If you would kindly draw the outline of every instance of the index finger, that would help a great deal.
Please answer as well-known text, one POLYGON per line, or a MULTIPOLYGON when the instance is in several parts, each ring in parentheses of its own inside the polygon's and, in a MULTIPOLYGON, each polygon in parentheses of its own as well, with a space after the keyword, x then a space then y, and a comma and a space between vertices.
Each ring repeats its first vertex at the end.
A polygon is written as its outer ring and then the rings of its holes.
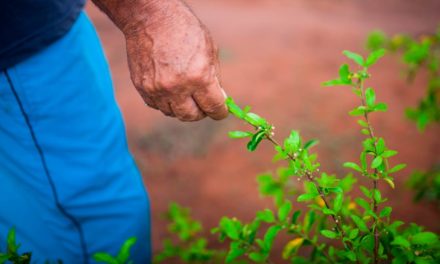
POLYGON ((193 95, 193 97, 200 109, 205 113, 211 118, 215 120, 219 120, 223 119, 228 116, 228 110, 226 104, 225 106, 226 95, 225 91, 221 87, 218 79, 216 77, 213 82, 209 85, 205 87, 199 88, 193 95))

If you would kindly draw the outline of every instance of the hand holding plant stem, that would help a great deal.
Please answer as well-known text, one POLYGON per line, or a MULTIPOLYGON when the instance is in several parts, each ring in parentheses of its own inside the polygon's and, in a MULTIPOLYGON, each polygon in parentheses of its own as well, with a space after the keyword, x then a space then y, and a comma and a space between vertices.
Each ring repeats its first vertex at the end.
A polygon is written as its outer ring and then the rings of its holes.
POLYGON ((227 99, 227 106, 233 115, 251 125, 255 131, 233 131, 228 134, 234 138, 250 138, 247 147, 249 151, 255 151, 261 142, 265 140, 273 143, 276 153, 274 160, 286 160, 289 166, 278 169, 277 175, 267 174, 259 175, 258 180, 261 194, 274 197, 276 210, 266 209, 257 212, 255 218, 246 224, 234 217, 223 217, 217 227, 211 231, 218 234, 221 241, 229 240, 229 251, 209 249, 206 238, 201 237, 201 224, 190 217, 189 210, 172 204, 169 211, 170 231, 176 239, 164 241, 164 250, 155 257, 157 262, 177 258, 186 263, 248 263, 244 260, 260 263, 275 263, 270 257, 273 244, 279 232, 284 231, 292 238, 285 244, 282 254, 283 259, 292 263, 360 263, 364 264, 385 262, 389 263, 434 264, 440 262, 440 243, 437 234, 424 231, 422 227, 412 224, 402 230, 403 221, 390 221, 392 208, 388 206, 378 208, 386 201, 377 187, 382 180, 394 188, 392 174, 404 168, 404 163, 390 168, 388 159, 398 153, 386 147, 385 140, 376 136, 370 121, 370 113, 386 111, 387 107, 384 103, 376 103, 375 91, 371 88, 364 88, 365 82, 370 76, 368 68, 384 55, 383 49, 372 53, 366 58, 354 53, 346 51, 343 53, 360 67, 357 71, 352 71, 346 63, 339 68, 339 77, 323 84, 327 86, 342 85, 349 86, 360 99, 360 105, 351 111, 349 115, 362 117, 358 122, 361 127, 361 132, 367 137, 362 141, 363 149, 360 155, 360 162, 347 162, 343 165, 371 181, 371 189, 362 185, 358 186, 366 198, 360 197, 353 198, 348 195, 357 180, 350 174, 341 178, 318 171, 320 165, 317 161, 317 155, 309 152, 310 148, 317 144, 317 140, 311 140, 303 144, 298 132, 294 131, 280 144, 274 137, 273 126, 263 118, 251 112, 249 106, 242 109, 230 98, 227 99), (293 177, 304 180, 304 192, 296 197, 296 201, 308 203, 308 209, 294 211, 291 199, 293 187, 289 183, 293 177), (299 248, 312 246, 307 258, 298 255, 299 248), (342 246, 323 242, 323 238, 341 241, 342 246), (261 237, 263 226, 268 226, 261 237))

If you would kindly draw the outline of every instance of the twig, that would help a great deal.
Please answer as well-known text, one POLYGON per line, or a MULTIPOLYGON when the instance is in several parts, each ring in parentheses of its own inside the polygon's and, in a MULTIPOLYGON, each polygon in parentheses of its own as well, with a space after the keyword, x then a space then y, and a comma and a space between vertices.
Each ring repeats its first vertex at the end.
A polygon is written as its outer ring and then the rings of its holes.
MULTIPOLYGON (((374 253, 373 251, 374 257, 374 264, 378 264, 379 262, 378 256, 379 242, 379 234, 377 228, 377 220, 375 217, 374 222, 374 253)), ((374 132, 369 120, 368 111, 364 111, 364 117, 367 124, 367 129, 369 133, 370 138, 373 142, 375 153, 377 156, 376 136, 375 138, 374 132)), ((361 102, 364 107, 366 107, 365 98, 365 93, 362 79, 358 79, 358 87, 361 91, 361 102)), ((373 189, 375 193, 378 188, 378 180, 375 178, 378 177, 378 171, 375 167, 374 171, 373 188, 373 189)), ((373 196, 372 201, 373 199, 373 210, 375 214, 377 214, 378 208, 377 201, 376 201, 373 196)))
MULTIPOLYGON (((307 179, 311 182, 316 186, 318 191, 321 198, 324 202, 326 208, 331 209, 329 204, 325 196, 325 195, 319 187, 319 186, 316 182, 312 173, 307 171, 306 174, 307 179)), ((341 232, 342 238, 346 235, 344 231, 340 225, 340 222, 335 215, 331 215, 331 217, 335 223, 337 231, 341 232)), ((280 147, 283 151, 285 151, 283 147, 272 137, 267 135, 266 138, 276 146, 280 147)), ((293 162, 297 159, 289 153, 287 153, 287 155, 293 162)), ((349 248, 351 249, 351 247, 349 244, 349 248)))

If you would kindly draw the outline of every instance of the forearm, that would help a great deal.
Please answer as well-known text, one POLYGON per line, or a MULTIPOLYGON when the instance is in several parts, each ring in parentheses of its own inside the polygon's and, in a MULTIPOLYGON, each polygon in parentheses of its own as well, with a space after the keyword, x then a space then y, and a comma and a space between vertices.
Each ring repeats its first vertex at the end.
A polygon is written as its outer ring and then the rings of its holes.
POLYGON ((97 6, 101 8, 122 32, 125 36, 130 75, 134 85, 144 100, 146 104, 153 108, 158 109, 168 116, 173 116, 183 121, 194 121, 202 119, 207 115, 214 119, 218 120, 227 116, 228 112, 224 103, 225 95, 219 83, 217 68, 217 49, 207 29, 199 20, 183 0, 92 0, 97 6))
POLYGON ((162 24, 169 24, 176 20, 193 18, 195 23, 199 22, 185 3, 181 0, 101 0, 92 0, 113 22, 125 35, 133 34, 140 30, 144 31, 153 30, 158 30, 162 24))

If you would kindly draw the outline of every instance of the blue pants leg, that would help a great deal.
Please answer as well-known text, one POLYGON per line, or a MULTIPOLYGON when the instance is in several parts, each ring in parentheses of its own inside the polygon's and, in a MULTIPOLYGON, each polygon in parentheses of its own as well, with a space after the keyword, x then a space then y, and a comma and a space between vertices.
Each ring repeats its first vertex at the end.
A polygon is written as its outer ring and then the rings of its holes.
POLYGON ((114 98, 109 69, 95 30, 85 14, 81 14, 68 34, 42 51, 23 62, 0 73, 0 251, 5 249, 5 240, 8 229, 15 226, 21 252, 32 251, 34 263, 43 263, 47 260, 61 259, 65 263, 93 263, 92 254, 103 250, 115 256, 124 241, 134 235, 139 239, 131 252, 135 263, 151 263, 149 201, 139 172, 128 150, 123 120, 114 98))

